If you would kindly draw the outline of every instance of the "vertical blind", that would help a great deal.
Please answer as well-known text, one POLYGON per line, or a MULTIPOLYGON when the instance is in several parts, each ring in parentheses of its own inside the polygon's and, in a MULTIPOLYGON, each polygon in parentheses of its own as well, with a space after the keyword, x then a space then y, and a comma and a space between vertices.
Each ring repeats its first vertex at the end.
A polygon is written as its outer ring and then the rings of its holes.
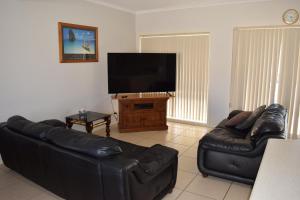
POLYGON ((300 133, 299 121, 300 85, 300 68, 299 64, 300 34, 300 27, 297 26, 293 27, 268 27, 246 28, 237 28, 234 30, 233 61, 231 75, 231 88, 230 103, 231 109, 237 109, 252 110, 263 104, 278 103, 282 104, 288 108, 288 127, 289 137, 297 137, 300 133))
POLYGON ((280 29, 234 29, 234 36, 233 61, 231 75, 231 88, 230 103, 232 108, 239 109, 252 110, 261 105, 265 104, 269 104, 274 101, 277 72, 278 65, 280 60, 280 49, 282 34, 280 29))
POLYGON ((177 70, 175 98, 171 98, 168 102, 168 108, 167 112, 168 118, 186 121, 194 122, 207 123, 208 93, 208 71, 209 49, 209 34, 205 33, 195 34, 169 35, 162 35, 140 36, 140 52, 177 53, 177 70))
POLYGON ((288 128, 291 138, 298 138, 300 135, 300 122, 299 118, 300 112, 300 27, 296 28, 283 29, 282 33, 283 31, 281 50, 281 58, 278 71, 279 71, 278 82, 278 90, 275 101, 276 101, 284 105, 288 108, 288 128))

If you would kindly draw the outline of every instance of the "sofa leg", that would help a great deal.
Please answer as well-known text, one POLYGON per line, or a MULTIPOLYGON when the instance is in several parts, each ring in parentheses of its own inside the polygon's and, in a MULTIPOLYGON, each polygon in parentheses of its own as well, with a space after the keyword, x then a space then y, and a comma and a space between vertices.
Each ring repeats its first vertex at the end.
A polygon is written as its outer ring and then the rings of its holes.
POLYGON ((201 173, 203 175, 201 176, 205 178, 208 177, 208 175, 203 173, 201 173))

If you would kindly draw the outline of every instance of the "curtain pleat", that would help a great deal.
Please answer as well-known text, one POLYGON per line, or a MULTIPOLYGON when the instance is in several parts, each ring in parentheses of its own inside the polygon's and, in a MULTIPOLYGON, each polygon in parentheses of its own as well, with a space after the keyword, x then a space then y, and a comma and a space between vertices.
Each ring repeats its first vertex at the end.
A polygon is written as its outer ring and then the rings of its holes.
POLYGON ((283 30, 282 44, 281 51, 282 59, 280 63, 279 70, 280 75, 278 79, 278 95, 276 101, 286 106, 289 110, 288 115, 288 128, 291 138, 298 138, 300 134, 300 122, 299 118, 300 112, 300 28, 292 28, 283 30))
POLYGON ((175 98, 171 98, 168 102, 168 108, 167 112, 168 118, 172 118, 174 119, 194 122, 207 123, 208 91, 208 70, 209 48, 209 34, 198 34, 168 35, 163 35, 141 36, 140 39, 140 52, 154 52, 177 53, 177 66, 176 89, 175 98))
POLYGON ((234 31, 233 58, 231 76, 231 84, 230 107, 232 109, 254 110, 257 107, 264 104, 279 103, 288 108, 288 133, 290 138, 298 138, 300 134, 300 120, 299 116, 300 112, 300 26, 282 27, 236 28, 234 31))
POLYGON ((233 58, 230 103, 232 109, 237 109, 252 110, 261 105, 266 104, 270 104, 274 100, 273 98, 275 91, 277 72, 278 64, 280 59, 279 55, 280 49, 280 42, 282 41, 276 39, 278 34, 281 34, 281 30, 273 29, 241 29, 237 28, 234 32, 233 58))

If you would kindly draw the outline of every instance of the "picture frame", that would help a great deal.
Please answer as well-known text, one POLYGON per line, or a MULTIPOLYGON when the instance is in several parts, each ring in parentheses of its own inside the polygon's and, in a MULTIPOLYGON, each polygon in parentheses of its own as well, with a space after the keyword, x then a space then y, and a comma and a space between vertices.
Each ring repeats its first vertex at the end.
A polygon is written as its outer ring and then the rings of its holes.
POLYGON ((98 28, 90 26, 80 25, 68 23, 58 22, 59 46, 59 57, 60 63, 68 63, 89 62, 98 62, 98 28))

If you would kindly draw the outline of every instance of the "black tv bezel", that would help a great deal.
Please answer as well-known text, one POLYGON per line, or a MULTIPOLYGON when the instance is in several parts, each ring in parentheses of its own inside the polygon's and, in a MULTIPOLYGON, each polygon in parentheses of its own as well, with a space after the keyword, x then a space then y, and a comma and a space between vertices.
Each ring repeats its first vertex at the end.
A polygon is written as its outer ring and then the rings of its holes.
POLYGON ((155 92, 175 92, 176 90, 177 65, 177 54, 175 53, 148 53, 150 52, 145 53, 125 52, 127 53, 114 52, 111 52, 107 53, 107 67, 108 85, 108 94, 113 94, 130 93, 138 93, 155 92), (110 87, 110 78, 111 76, 109 74, 109 54, 156 54, 175 55, 175 71, 174 86, 174 90, 173 88, 170 90, 135 90, 137 91, 131 90, 123 90, 125 91, 117 90, 112 90, 110 87))

